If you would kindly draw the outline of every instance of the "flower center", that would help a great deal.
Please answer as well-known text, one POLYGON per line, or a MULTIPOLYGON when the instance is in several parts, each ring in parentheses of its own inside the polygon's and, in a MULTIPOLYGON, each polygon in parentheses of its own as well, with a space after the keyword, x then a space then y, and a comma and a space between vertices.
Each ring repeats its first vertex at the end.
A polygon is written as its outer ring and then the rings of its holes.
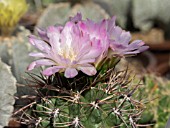
POLYGON ((63 56, 65 59, 69 59, 71 62, 75 60, 76 59, 76 55, 72 47, 64 47, 66 48, 62 49, 61 50, 59 53, 59 55, 63 56))

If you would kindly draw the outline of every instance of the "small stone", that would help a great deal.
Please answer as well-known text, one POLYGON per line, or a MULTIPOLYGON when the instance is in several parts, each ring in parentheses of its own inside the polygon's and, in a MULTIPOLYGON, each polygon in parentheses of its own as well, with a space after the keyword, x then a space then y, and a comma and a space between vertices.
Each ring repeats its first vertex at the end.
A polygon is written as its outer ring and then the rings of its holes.
POLYGON ((14 96, 14 95, 16 92, 16 80, 13 76, 10 70, 10 67, 4 63, 0 60, 0 89, 1 87, 0 94, 0 114, 1 112, 0 117, 0 128, 8 125, 9 120, 12 114, 14 108, 13 107, 15 101, 14 96))

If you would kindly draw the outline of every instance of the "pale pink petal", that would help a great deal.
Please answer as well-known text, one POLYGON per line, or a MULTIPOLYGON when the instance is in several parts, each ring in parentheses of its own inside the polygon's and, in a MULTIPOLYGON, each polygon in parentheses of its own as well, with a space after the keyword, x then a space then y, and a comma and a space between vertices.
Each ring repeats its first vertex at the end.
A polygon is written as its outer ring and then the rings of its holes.
MULTIPOLYGON (((106 28, 107 21, 106 20, 102 20, 102 21, 96 23, 93 21, 88 19, 87 21, 81 22, 78 24, 84 35, 85 34, 89 34, 90 36, 90 40, 93 42, 94 38, 95 39, 99 41, 101 46, 100 46, 102 49, 102 53, 107 53, 109 45, 109 42, 107 38, 107 30, 106 32, 107 28, 106 30, 107 26, 106 28)), ((94 44, 92 45, 96 44, 98 43, 92 43, 94 44)))
POLYGON ((44 66, 54 65, 56 64, 52 61, 48 59, 41 59, 39 60, 34 61, 28 66, 27 70, 31 70, 37 67, 45 65, 44 66))
POLYGON ((56 73, 57 72, 61 69, 65 67, 63 66, 52 66, 54 67, 50 67, 46 69, 41 73, 44 75, 49 76, 56 73))
POLYGON ((114 26, 116 27, 112 28, 112 30, 109 30, 111 31, 107 34, 111 37, 108 37, 113 40, 119 41, 119 38, 123 30, 119 27, 118 26, 114 26))
POLYGON ((127 32, 121 29, 120 27, 116 26, 111 30, 110 36, 109 34, 110 38, 109 36, 110 47, 113 51, 113 55, 121 55, 121 56, 129 54, 136 54, 146 50, 148 47, 143 45, 145 44, 145 43, 139 40, 136 40, 131 43, 130 44, 131 36, 130 32, 127 32))
POLYGON ((73 36, 72 38, 72 32, 73 28, 75 25, 75 24, 71 22, 67 22, 64 28, 63 29, 63 30, 61 34, 62 38, 61 36, 61 41, 65 43, 62 43, 62 47, 65 47, 66 45, 70 47, 71 45, 71 43, 73 39, 72 40, 73 36))
POLYGON ((42 51, 46 52, 50 51, 50 46, 45 42, 44 41, 37 38, 33 35, 30 35, 29 38, 29 42, 37 48, 42 51))
POLYGON ((95 62, 95 59, 93 58, 91 59, 84 59, 79 61, 78 64, 82 64, 93 63, 95 62))
POLYGON ((73 32, 72 34, 73 28, 75 25, 73 22, 67 22, 61 33, 61 40, 60 47, 58 48, 62 49, 59 51, 63 51, 61 52, 65 54, 61 54, 65 56, 63 57, 66 57, 71 56, 69 55, 74 52, 71 52, 75 49, 74 48, 72 45, 73 39, 73 34, 72 36, 73 32))
POLYGON ((78 13, 73 17, 68 18, 71 19, 69 20, 75 23, 79 22, 77 21, 82 21, 82 17, 81 13, 78 13))
POLYGON ((52 60, 46 59, 40 59, 42 60, 37 60, 35 61, 37 65, 47 65, 45 66, 50 65, 54 65, 55 64, 52 60))
POLYGON ((77 25, 75 26, 74 26, 70 32, 71 36, 72 36, 71 41, 72 39, 71 44, 72 47, 76 53, 81 50, 79 49, 84 46, 82 45, 86 45, 87 43, 85 42, 88 42, 89 38, 87 35, 82 35, 81 31, 80 30, 77 25))
POLYGON ((40 39, 44 39, 43 40, 48 42, 49 40, 49 38, 47 36, 47 31, 39 28, 36 28, 37 31, 39 36, 42 38, 40 39))
POLYGON ((78 73, 78 71, 74 68, 66 68, 64 76, 67 78, 71 78, 75 77, 78 73))
POLYGON ((111 42, 110 43, 110 47, 113 51, 124 50, 129 46, 125 45, 124 45, 120 43, 113 41, 111 42))
POLYGON ((62 27, 58 26, 60 27, 51 26, 49 27, 48 27, 47 31, 47 35, 49 39, 49 42, 53 50, 56 50, 57 54, 60 50, 60 45, 61 41, 60 43, 60 37, 62 29, 62 27))
POLYGON ((36 65, 35 61, 34 61, 30 64, 29 65, 27 68, 28 72, 29 71, 34 69, 36 65))
POLYGON ((106 26, 108 33, 111 33, 111 30, 115 27, 115 23, 116 17, 114 15, 112 18, 107 20, 107 26, 106 26))
POLYGON ((130 32, 127 32, 123 31, 120 36, 118 41, 120 42, 118 43, 121 43, 125 45, 128 45, 131 39, 131 35, 130 32))
POLYGON ((84 65, 77 68, 80 70, 84 73, 90 76, 92 76, 96 74, 97 72, 95 67, 89 64, 88 65, 84 65))
POLYGON ((76 40, 78 41, 74 40, 74 41, 79 43, 76 45, 76 43, 74 49, 75 47, 74 51, 75 50, 77 54, 77 58, 75 59, 80 60, 82 60, 82 57, 87 54, 89 53, 92 48, 91 41, 90 43, 89 36, 85 35, 83 35, 85 36, 76 40))
POLYGON ((87 32, 88 31, 88 27, 87 26, 84 22, 79 22, 81 23, 78 23, 79 28, 82 30, 83 33, 84 31, 87 32))
POLYGON ((88 52, 90 53, 88 53, 81 58, 80 61, 82 60, 95 58, 100 57, 98 56, 102 53, 102 49, 92 49, 88 52))
POLYGON ((92 44, 93 45, 90 50, 87 54, 83 56, 81 60, 91 58, 97 58, 100 54, 101 56, 102 50, 101 44, 100 40, 94 40, 92 44))
POLYGON ((138 50, 141 52, 145 51, 149 49, 149 46, 141 46, 138 50))
POLYGON ((129 49, 132 49, 133 50, 138 48, 146 44, 142 41, 140 40, 136 40, 134 41, 133 42, 129 44, 129 49))
POLYGON ((29 53, 29 56, 35 57, 39 57, 42 58, 46 57, 46 54, 45 53, 35 52, 31 52, 33 53, 29 53))

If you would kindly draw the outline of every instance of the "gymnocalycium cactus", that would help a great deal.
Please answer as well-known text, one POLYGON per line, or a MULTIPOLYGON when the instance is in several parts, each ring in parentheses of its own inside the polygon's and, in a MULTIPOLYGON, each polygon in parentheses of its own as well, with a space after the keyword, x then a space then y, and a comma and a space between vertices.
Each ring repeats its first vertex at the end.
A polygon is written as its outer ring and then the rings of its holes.
POLYGON ((138 96, 136 91, 140 85, 130 86, 131 81, 128 76, 126 71, 114 72, 113 73, 113 68, 106 73, 91 81, 84 77, 76 78, 74 80, 65 78, 58 73, 54 75, 47 78, 33 75, 33 80, 32 82, 35 87, 38 94, 33 102, 25 107, 25 106, 15 113, 16 115, 19 111, 23 110, 23 114, 20 121, 25 124, 29 125, 31 127, 56 128, 60 127, 64 128, 68 127, 83 128, 108 128, 116 126, 125 127, 131 127, 135 128, 141 125, 136 122, 139 120, 141 114, 145 107, 143 102, 138 96), (79 86, 83 87, 80 90, 79 86))
POLYGON ((26 11, 28 7, 28 6, 25 0, 0 0, 0 17, 1 15, 0 22, 0 27, 1 35, 2 35, 6 36, 11 34, 16 26, 18 22, 21 17, 26 11))
POLYGON ((63 26, 52 26, 46 29, 47 30, 38 29, 39 38, 33 35, 29 36, 30 43, 41 51, 40 52, 30 53, 30 56, 41 58, 33 62, 28 67, 28 71, 40 66, 50 66, 42 71, 41 76, 33 75, 32 73, 32 80, 27 82, 35 87, 37 94, 35 101, 14 113, 15 114, 25 109, 26 109, 21 117, 21 122, 29 125, 33 127, 47 127, 51 128, 58 127, 93 128, 104 128, 117 126, 124 127, 131 127, 135 128, 138 126, 137 122, 144 108, 144 105, 141 100, 134 99, 139 95, 136 95, 136 91, 140 84, 134 86, 130 86, 130 79, 126 71, 119 72, 113 71, 116 65, 122 56, 137 54, 147 49, 149 47, 144 45, 143 41, 137 40, 129 44, 131 37, 130 33, 123 30, 119 27, 115 25, 115 16, 111 19, 94 22, 90 20, 82 20, 82 16, 79 12, 75 17, 71 17, 69 21, 63 26))

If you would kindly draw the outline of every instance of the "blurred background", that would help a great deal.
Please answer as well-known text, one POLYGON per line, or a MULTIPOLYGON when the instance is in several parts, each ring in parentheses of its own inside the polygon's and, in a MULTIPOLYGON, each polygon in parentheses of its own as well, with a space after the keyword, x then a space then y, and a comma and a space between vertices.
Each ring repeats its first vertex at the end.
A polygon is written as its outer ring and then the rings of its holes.
POLYGON ((50 25, 54 25, 63 24, 67 21, 69 17, 74 15, 78 12, 82 13, 84 19, 89 18, 95 21, 98 21, 104 18, 108 18, 113 16, 117 16, 116 23, 124 29, 131 32, 132 36, 132 40, 139 39, 143 40, 146 44, 150 46, 149 50, 134 57, 122 60, 120 65, 116 68, 120 69, 125 68, 129 65, 129 69, 134 71, 141 79, 145 85, 141 91, 145 98, 151 101, 146 107, 146 110, 142 116, 140 123, 144 125, 147 124, 153 124, 150 126, 144 126, 148 128, 164 128, 170 116, 170 9, 170 4, 169 0, 0 0, 0 57, 2 61, 11 66, 12 73, 16 77, 18 85, 19 86, 17 95, 31 93, 29 90, 24 91, 23 88, 25 82, 20 76, 25 76, 25 69, 32 60, 28 57, 28 53, 35 50, 30 47, 26 36, 32 33, 36 34, 36 27, 45 28, 50 25))

